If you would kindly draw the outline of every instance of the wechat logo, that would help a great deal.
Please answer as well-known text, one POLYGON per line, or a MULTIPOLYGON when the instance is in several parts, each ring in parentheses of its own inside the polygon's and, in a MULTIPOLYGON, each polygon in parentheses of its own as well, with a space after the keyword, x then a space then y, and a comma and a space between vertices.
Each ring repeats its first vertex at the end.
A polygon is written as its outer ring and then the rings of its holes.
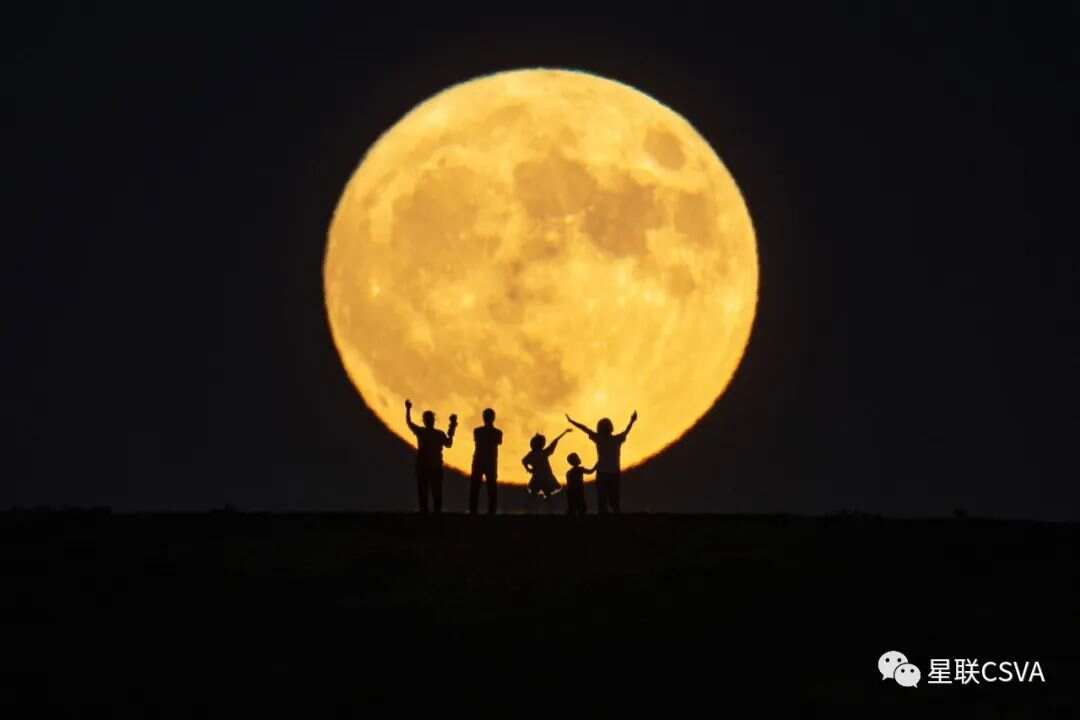
POLYGON ((921 672, 919 668, 908 661, 907 657, 902 653, 897 651, 888 651, 881 655, 878 662, 878 668, 883 680, 892 678, 900 685, 904 687, 917 687, 918 683, 921 678, 921 672))

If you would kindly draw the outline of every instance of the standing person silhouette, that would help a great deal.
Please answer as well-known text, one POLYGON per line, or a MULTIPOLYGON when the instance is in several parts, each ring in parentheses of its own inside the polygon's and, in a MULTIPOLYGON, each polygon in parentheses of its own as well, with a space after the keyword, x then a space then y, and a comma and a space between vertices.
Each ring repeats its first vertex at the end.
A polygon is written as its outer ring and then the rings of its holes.
POLYGON ((586 433, 596 446, 597 450, 597 490, 598 514, 606 514, 609 508, 616 514, 620 512, 620 487, 621 481, 620 458, 621 447, 638 417, 635 409, 625 430, 618 434, 613 434, 613 422, 607 417, 598 421, 596 432, 566 415, 567 420, 573 425, 586 433))
POLYGON ((428 514, 428 495, 430 490, 435 513, 441 513, 442 505, 443 460, 442 453, 444 447, 448 448, 452 446, 458 418, 452 413, 449 418, 450 423, 447 434, 435 428, 435 414, 429 409, 422 414, 423 426, 416 425, 411 418, 412 401, 405 399, 406 423, 417 439, 418 447, 416 459, 416 472, 419 506, 421 514, 428 514))
POLYGON ((480 486, 482 478, 486 480, 488 503, 487 510, 489 515, 495 514, 497 506, 497 477, 498 449, 502 442, 503 432, 494 426, 495 411, 488 407, 482 414, 484 425, 474 429, 474 441, 475 445, 470 482, 470 514, 475 514, 478 510, 480 486))

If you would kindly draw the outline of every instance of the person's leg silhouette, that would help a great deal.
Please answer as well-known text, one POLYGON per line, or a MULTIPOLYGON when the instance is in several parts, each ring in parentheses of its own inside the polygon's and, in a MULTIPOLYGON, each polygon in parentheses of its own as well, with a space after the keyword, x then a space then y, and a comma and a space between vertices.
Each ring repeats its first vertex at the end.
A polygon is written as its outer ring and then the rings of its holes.
POLYGON ((470 514, 476 514, 478 509, 479 495, 481 479, 481 469, 474 467, 470 478, 469 501, 469 510, 470 514))
POLYGON ((428 514, 428 478, 426 473, 422 468, 418 468, 416 473, 417 481, 417 487, 419 511, 423 514, 428 514))
POLYGON ((582 514, 583 487, 575 485, 572 487, 568 487, 566 491, 567 497, 567 514, 571 516, 577 516, 582 514))
POLYGON ((608 478, 607 485, 607 493, 609 502, 613 513, 620 514, 620 492, 621 478, 619 473, 614 473, 608 478))
POLYGON ((607 473, 597 473, 597 477, 596 482, 598 514, 607 514, 607 473))
POLYGON ((430 486, 433 499, 434 513, 441 513, 442 507, 442 489, 443 473, 441 467, 433 473, 430 482, 430 486))
POLYGON ((497 508, 498 486, 497 481, 497 470, 494 468, 489 468, 486 475, 488 502, 488 515, 496 514, 497 508))

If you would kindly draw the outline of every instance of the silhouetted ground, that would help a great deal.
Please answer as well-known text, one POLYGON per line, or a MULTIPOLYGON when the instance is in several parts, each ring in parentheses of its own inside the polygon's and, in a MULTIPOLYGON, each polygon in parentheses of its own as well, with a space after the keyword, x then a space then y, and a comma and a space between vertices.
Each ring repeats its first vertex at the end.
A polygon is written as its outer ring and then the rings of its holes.
POLYGON ((7 588, 1 593, 4 704, 76 715, 99 708, 113 715, 216 714, 237 702, 247 718, 259 707, 375 707, 407 716, 432 701, 486 716, 554 706, 573 712, 660 709, 665 715, 767 717, 763 706, 788 705, 794 714, 832 717, 846 709, 862 717, 1075 717, 1080 673, 1080 580, 1076 555, 1080 526, 972 519, 904 520, 852 515, 823 517, 631 515, 573 520, 559 516, 266 515, 233 513, 154 515, 10 512, 0 515, 1 556, 7 588), (1046 684, 929 685, 930 657, 1041 661, 1046 684), (919 688, 904 689, 876 674, 877 657, 886 650, 902 650, 924 673, 919 688), (735 711, 748 700, 758 708, 735 711))

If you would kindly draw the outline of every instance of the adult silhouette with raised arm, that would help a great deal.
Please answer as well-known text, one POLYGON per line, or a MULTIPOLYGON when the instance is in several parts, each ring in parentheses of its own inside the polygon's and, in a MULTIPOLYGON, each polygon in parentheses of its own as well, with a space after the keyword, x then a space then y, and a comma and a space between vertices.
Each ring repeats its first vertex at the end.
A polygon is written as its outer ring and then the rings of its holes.
POLYGON ((596 432, 582 424, 575 421, 567 414, 566 418, 573 425, 586 433, 597 449, 597 479, 596 483, 597 489, 598 514, 606 514, 609 508, 615 513, 620 513, 620 488, 621 482, 620 455, 621 447, 638 417, 635 409, 625 430, 618 434, 613 434, 613 423, 608 417, 598 420, 596 432))
POLYGON ((457 415, 451 414, 449 418, 450 422, 447 433, 435 428, 435 414, 429 410, 425 411, 422 416, 423 426, 416 425, 411 418, 412 402, 406 398, 405 403, 406 423, 417 439, 418 447, 416 459, 416 472, 419 507, 420 513, 428 514, 428 493, 432 497, 434 512, 441 513, 442 503, 443 461, 442 450, 452 446, 457 423, 457 415))
POLYGON ((554 453, 560 439, 572 430, 568 428, 555 438, 545 447, 546 437, 541 434, 536 434, 530 441, 530 451, 522 459, 522 464, 531 477, 527 486, 528 492, 534 497, 548 499, 560 490, 561 486, 555 477, 550 465, 550 456, 554 453))
POLYGON ((488 514, 495 514, 497 506, 497 477, 498 449, 502 442, 503 432, 494 426, 495 411, 488 407, 482 414, 484 424, 474 429, 474 451, 470 482, 470 514, 475 514, 478 509, 481 479, 487 482, 488 514))

